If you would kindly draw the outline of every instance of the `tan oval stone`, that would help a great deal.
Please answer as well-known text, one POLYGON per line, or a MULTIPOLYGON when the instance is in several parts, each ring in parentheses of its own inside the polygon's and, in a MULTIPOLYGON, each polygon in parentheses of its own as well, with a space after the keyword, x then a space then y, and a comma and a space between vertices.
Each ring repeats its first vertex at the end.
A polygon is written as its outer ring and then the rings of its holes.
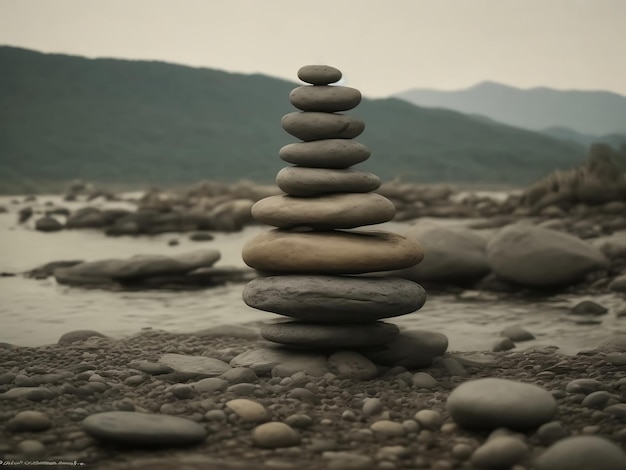
POLYGON ((336 82, 341 79, 342 75, 341 71, 334 67, 326 65, 307 65, 300 68, 297 73, 298 77, 303 81, 315 85, 327 85, 336 82))
POLYGON ((243 247, 242 258, 247 265, 260 271, 317 274, 353 274, 400 269, 415 265, 423 259, 423 251, 418 242, 396 234, 382 231, 340 231, 318 232, 296 232, 277 229, 257 235, 243 247))
POLYGON ((294 197, 287 195, 272 196, 258 201, 252 208, 252 215, 256 221, 279 228, 309 227, 318 230, 343 229, 351 228, 382 223, 392 220, 395 215, 395 207, 387 198, 375 193, 347 193, 323 195, 315 198, 294 197))
POLYGON ((338 139, 328 139, 316 141, 293 143, 285 146, 280 149, 279 154, 280 158, 287 162, 301 166, 315 168, 344 169, 367 160, 370 155, 369 149, 364 145, 354 140, 338 139))
POLYGON ((282 118, 281 122, 283 129, 293 136, 305 141, 311 141, 327 139, 351 139, 356 137, 362 133, 365 127, 364 122, 357 117, 341 114, 318 112, 294 112, 286 115, 282 118))
POLYGON ((361 102, 361 95, 360 91, 354 88, 341 86, 309 86, 297 87, 290 92, 289 99, 292 105, 303 111, 337 112, 349 110, 354 108, 361 102))
POLYGON ((336 169, 293 167, 286 167, 279 171, 276 178, 276 183, 281 190, 290 195, 305 197, 331 193, 364 193, 373 191, 379 188, 381 184, 380 180, 375 174, 353 169, 336 169))

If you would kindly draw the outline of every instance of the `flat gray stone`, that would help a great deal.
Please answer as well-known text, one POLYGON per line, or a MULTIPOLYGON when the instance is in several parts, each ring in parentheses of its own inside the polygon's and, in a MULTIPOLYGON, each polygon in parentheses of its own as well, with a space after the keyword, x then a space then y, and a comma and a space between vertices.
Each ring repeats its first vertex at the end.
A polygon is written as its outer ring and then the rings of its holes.
POLYGON ((421 308, 426 300, 426 292, 420 285, 410 280, 381 277, 330 276, 316 275, 283 275, 257 278, 246 285, 243 291, 243 299, 246 304, 254 308, 284 315, 301 320, 338 323, 365 322, 402 315, 413 312, 421 308))
POLYGON ((159 362, 160 363, 170 367, 175 371, 181 373, 188 374, 200 377, 213 377, 218 376, 231 369, 231 366, 220 360, 202 356, 190 356, 186 355, 169 353, 160 357, 159 362))
POLYGON ((176 446, 196 444, 202 442, 206 436, 206 431, 202 426, 191 420, 168 415, 121 411, 114 411, 94 414, 87 417, 82 423, 83 429, 93 437, 106 441, 142 446, 176 446))
POLYGON ((557 410, 556 401, 550 393, 539 386, 515 381, 495 378, 485 378, 465 382, 453 390, 447 401, 447 409, 451 417, 459 426, 469 429, 494 429, 499 427, 520 430, 538 427, 542 424, 551 420, 557 410))
POLYGON ((334 67, 326 65, 307 65, 300 68, 297 73, 299 79, 307 83, 314 85, 327 85, 339 81, 342 76, 342 72, 338 69, 334 67))
POLYGON ((377 348, 359 351, 364 355, 377 364, 391 366, 401 366, 409 369, 413 369, 430 366, 434 358, 444 354, 448 346, 448 340, 446 336, 440 333, 423 330, 408 330, 400 332, 396 338, 384 346, 377 348))
POLYGON ((359 136, 365 128, 365 123, 357 117, 341 114, 317 112, 294 112, 286 115, 282 118, 281 123, 284 130, 293 136, 304 141, 312 141, 330 139, 352 139, 359 136))
POLYGON ((539 456, 534 462, 533 468, 539 470, 624 470, 626 466, 626 455, 618 445, 607 439, 596 436, 575 436, 559 440, 539 456))
POLYGON ((303 111, 315 111, 332 113, 335 112, 346 111, 354 108, 361 102, 361 95, 360 91, 354 88, 343 86, 323 86, 301 86, 294 89, 290 92, 289 99, 291 104, 295 107, 303 111))
POLYGON ((258 201, 252 208, 252 215, 257 222, 280 228, 309 227, 318 230, 346 229, 382 223, 392 220, 396 213, 394 204, 383 196, 373 193, 341 193, 323 195, 313 198, 295 197, 287 195, 272 196, 258 201))
POLYGON ((379 188, 382 181, 374 174, 354 169, 341 169, 311 168, 294 166, 281 169, 276 176, 276 183, 281 190, 291 196, 308 197, 332 193, 365 193, 373 191, 379 188))
POLYGON ((311 348, 351 348, 373 346, 385 344, 393 340, 398 334, 399 330, 396 325, 382 322, 358 323, 345 325, 341 324, 324 324, 295 321, 286 321, 266 324, 261 329, 261 334, 265 339, 292 347, 311 348))
POLYGON ((302 167, 336 169, 345 169, 351 166, 362 162, 368 159, 370 155, 370 150, 364 145, 354 140, 340 139, 326 139, 317 141, 293 143, 283 146, 279 151, 279 157, 285 161, 302 167))
POLYGON ((301 351, 294 351, 274 346, 269 347, 264 347, 242 353, 232 359, 229 364, 233 367, 245 367, 250 369, 259 375, 269 375, 274 368, 282 363, 293 362, 308 363, 312 361, 321 364, 326 364, 326 359, 325 355, 301 351))

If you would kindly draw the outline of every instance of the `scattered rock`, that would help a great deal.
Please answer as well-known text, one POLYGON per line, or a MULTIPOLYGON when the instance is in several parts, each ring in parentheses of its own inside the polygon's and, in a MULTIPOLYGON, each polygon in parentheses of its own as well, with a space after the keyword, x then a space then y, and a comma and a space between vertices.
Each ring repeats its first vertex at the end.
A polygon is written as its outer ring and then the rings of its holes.
POLYGON ((255 444, 260 447, 271 449, 294 446, 300 443, 300 435, 288 425, 281 422, 270 422, 259 425, 253 430, 252 437, 255 444))
POLYGON ((573 436, 558 441, 541 454, 534 462, 534 469, 539 470, 622 470, 626 467, 626 454, 613 442, 604 438, 595 436, 573 436))
POLYGON ((551 419, 557 411, 556 402, 550 393, 541 387, 516 381, 494 378, 485 378, 465 382, 453 390, 447 401, 447 409, 453 420, 462 427, 470 429, 494 429, 498 427, 506 427, 510 429, 525 429, 537 427, 551 419))

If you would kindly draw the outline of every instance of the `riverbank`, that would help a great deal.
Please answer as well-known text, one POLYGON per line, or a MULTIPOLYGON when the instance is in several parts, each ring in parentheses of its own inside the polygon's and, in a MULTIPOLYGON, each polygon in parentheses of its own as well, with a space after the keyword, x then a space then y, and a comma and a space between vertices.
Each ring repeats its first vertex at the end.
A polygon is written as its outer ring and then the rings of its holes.
MULTIPOLYGON (((250 361, 244 369, 202 375, 174 373, 162 364, 163 355, 199 356, 238 365, 234 358, 268 344, 256 338, 254 331, 241 328, 183 334, 149 331, 121 339, 95 338, 35 348, 4 348, 0 390, 0 457, 5 461, 74 461, 89 468, 122 469, 210 468, 219 469, 402 469, 429 468, 438 470, 477 467, 476 462, 512 458, 511 469, 530 469, 554 442, 569 436, 598 436, 626 449, 624 402, 626 387, 624 338, 575 356, 562 356, 555 348, 539 348, 516 352, 449 353, 426 368, 409 371, 401 367, 377 369, 368 381, 333 368, 321 372, 302 366, 296 370, 250 361), (446 403, 452 390, 464 382, 487 377, 519 381, 540 386, 556 399, 557 413, 541 425, 516 432, 495 428, 479 431, 461 428, 450 416, 446 403), (197 424, 205 434, 199 441, 181 448, 173 443, 184 440, 176 430, 141 429, 141 424, 127 424, 130 430, 112 427, 106 440, 96 435, 82 424, 87 416, 110 411, 152 413, 183 418, 197 424), (254 430, 267 421, 286 424, 294 431, 294 441, 271 448, 260 444, 254 430), (496 436, 512 436, 500 451, 483 447, 496 436), (264 410, 259 419, 232 404, 238 398, 247 406, 264 410), (115 443, 115 434, 134 433, 124 445, 115 443), (198 380, 213 375, 200 387, 198 380), (159 447, 149 446, 159 438, 159 447)), ((577 446, 597 456, 597 468, 610 469, 610 453, 594 440, 577 446)), ((555 459, 567 462, 569 455, 560 455, 555 459)))

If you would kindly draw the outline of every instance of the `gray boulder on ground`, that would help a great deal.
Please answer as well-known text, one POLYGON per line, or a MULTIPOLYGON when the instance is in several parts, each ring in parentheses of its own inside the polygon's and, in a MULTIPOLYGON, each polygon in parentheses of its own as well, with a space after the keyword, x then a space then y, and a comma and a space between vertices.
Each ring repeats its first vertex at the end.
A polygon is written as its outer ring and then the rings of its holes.
POLYGON ((487 245, 487 259, 490 266, 496 274, 506 280, 527 286, 542 287, 571 285, 584 279, 587 274, 608 268, 609 262, 601 251, 576 237, 553 230, 519 224, 514 224, 503 229, 494 235, 487 245))
POLYGON ((408 279, 418 282, 433 283, 459 284, 476 282, 488 274, 490 270, 486 255, 487 240, 472 230, 460 227, 447 227, 432 225, 418 224, 409 228, 403 235, 418 240, 424 248, 425 255, 422 262, 412 267, 391 273, 391 275, 408 279))

